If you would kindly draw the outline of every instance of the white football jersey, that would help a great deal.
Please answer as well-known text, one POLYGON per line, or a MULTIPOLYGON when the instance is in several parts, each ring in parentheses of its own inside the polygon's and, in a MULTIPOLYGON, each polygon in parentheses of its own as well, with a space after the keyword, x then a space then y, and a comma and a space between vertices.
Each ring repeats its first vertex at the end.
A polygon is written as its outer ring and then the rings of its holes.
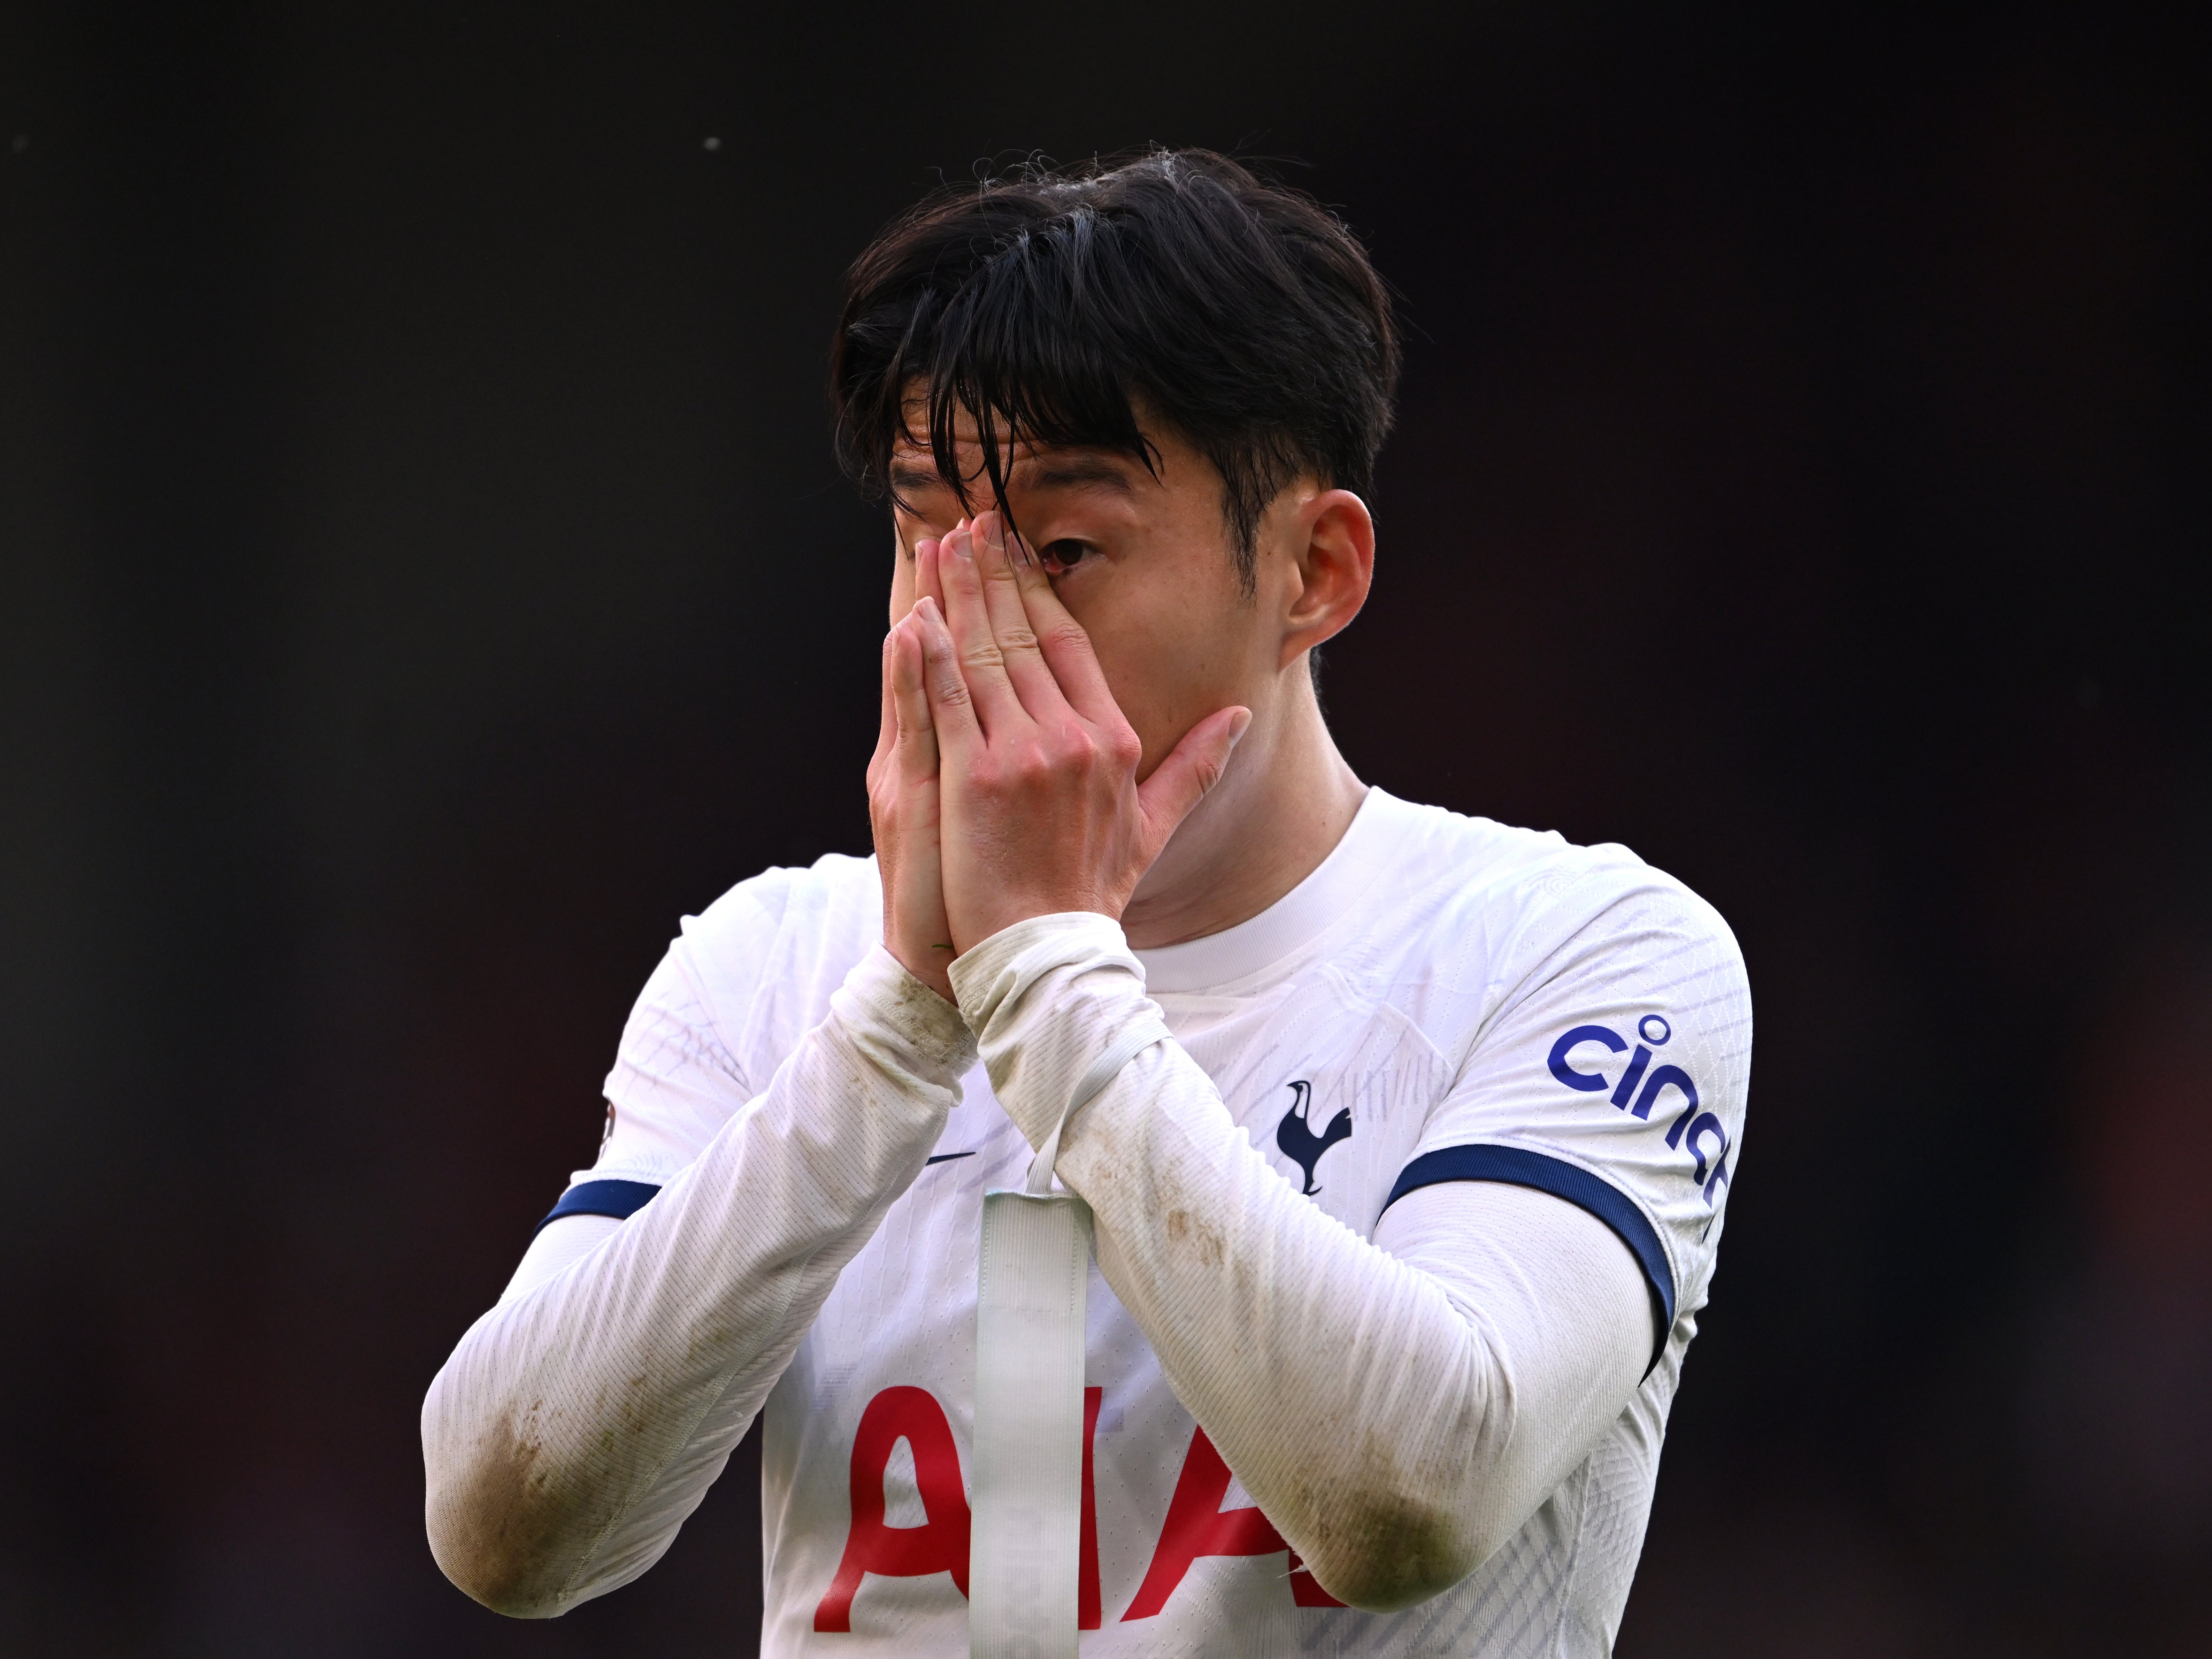
MULTIPOLYGON (((1372 1614, 1337 1605, 1288 1551, 1165 1383, 1146 1337, 1094 1268, 1090 1290, 1080 1641, 1086 1654, 1583 1655, 1609 1651, 1640 1551, 1668 1411, 1711 1280, 1743 1131, 1752 1026, 1738 947, 1711 907, 1632 855, 1403 802, 1372 789, 1343 841, 1303 884, 1259 917, 1208 938, 1138 954, 1168 1026, 1286 1181, 1364 1238, 1397 1196, 1434 1181, 1502 1181, 1550 1192, 1604 1220, 1643 1266, 1661 1336, 1650 1371, 1614 1426, 1504 1547, 1456 1587, 1406 1612, 1372 1614)), ((984 1190, 1019 1184, 1032 1153, 975 1067, 930 1161, 842 1275, 767 1403, 763 1482, 766 1607, 762 1651, 778 1656, 963 1655, 978 1229, 984 1190)), ((635 1008, 607 1086, 611 1126, 595 1168, 580 1173, 556 1214, 628 1214, 686 1166, 768 1081, 882 932, 874 863, 835 856, 745 881, 684 927, 635 1008)))

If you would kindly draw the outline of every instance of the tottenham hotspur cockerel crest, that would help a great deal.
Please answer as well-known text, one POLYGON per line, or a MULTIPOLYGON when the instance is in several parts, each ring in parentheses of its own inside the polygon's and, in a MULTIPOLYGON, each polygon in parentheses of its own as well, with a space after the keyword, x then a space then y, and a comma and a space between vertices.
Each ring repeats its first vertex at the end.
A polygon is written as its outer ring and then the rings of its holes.
POLYGON ((1313 1196, 1320 1190, 1313 1178, 1320 1159, 1330 1147, 1351 1136, 1352 1132, 1352 1112, 1348 1107, 1339 1111, 1322 1131, 1316 1135, 1309 1119, 1311 1085, 1307 1080, 1292 1081, 1287 1087, 1294 1093, 1294 1101, 1279 1123, 1275 1140, 1280 1151, 1299 1166, 1304 1173, 1303 1195, 1313 1196))

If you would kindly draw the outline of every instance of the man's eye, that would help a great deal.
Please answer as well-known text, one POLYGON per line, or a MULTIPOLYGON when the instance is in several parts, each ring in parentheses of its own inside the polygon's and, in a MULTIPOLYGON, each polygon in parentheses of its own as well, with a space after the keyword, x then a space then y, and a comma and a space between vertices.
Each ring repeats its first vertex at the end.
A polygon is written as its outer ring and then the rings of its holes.
POLYGON ((1074 567, 1086 558, 1096 554, 1097 548, 1089 542, 1071 538, 1063 538, 1048 543, 1039 550, 1040 558, 1048 573, 1057 575, 1074 567))

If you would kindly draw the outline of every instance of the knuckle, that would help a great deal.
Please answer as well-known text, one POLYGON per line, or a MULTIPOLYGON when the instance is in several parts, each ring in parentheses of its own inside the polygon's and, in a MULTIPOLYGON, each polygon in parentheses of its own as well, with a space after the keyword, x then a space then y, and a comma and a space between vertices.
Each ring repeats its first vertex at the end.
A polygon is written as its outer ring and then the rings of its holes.
POLYGON ((1088 633, 1071 617, 1065 617, 1052 622, 1044 636, 1045 643, 1057 650, 1088 649, 1088 633))

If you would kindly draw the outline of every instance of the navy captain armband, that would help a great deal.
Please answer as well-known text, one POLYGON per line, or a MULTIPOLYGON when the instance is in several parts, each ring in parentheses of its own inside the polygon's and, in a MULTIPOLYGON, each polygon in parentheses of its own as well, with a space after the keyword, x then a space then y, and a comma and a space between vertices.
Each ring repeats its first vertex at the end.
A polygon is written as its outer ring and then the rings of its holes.
POLYGON ((1642 1268, 1652 1295, 1657 1334, 1649 1371, 1663 1354, 1674 1323, 1676 1296, 1671 1269, 1657 1233, 1640 1208, 1617 1188, 1576 1165, 1524 1148, 1490 1145, 1463 1145, 1440 1148, 1417 1158, 1401 1173, 1383 1208, 1420 1187, 1455 1181, 1486 1181, 1530 1188, 1566 1201, 1605 1223, 1621 1239, 1642 1268))
POLYGON ((648 1202, 660 1190, 657 1184, 618 1179, 585 1181, 568 1190, 552 1210, 538 1224, 537 1232, 556 1220, 579 1215, 599 1215, 625 1220, 648 1202))

